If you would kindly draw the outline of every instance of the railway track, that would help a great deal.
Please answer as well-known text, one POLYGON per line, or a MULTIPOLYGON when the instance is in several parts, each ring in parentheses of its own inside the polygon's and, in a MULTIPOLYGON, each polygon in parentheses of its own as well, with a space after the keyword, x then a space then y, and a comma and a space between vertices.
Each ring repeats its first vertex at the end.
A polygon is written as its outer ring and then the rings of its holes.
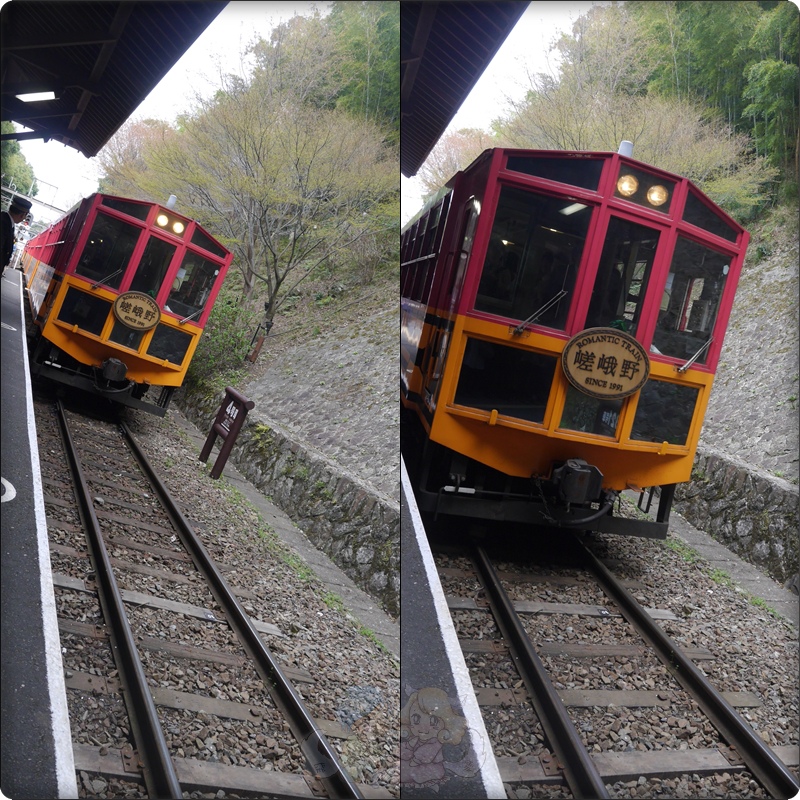
POLYGON ((386 788, 355 782, 333 743, 353 738, 352 730, 335 718, 324 697, 315 698, 315 678, 306 670, 280 663, 284 630, 265 618, 256 593, 227 581, 223 553, 210 553, 137 444, 125 423, 93 419, 65 409, 59 400, 55 409, 37 405, 37 423, 43 467, 42 477, 76 768, 83 796, 98 796, 112 783, 126 796, 155 797, 213 796, 221 790, 228 796, 313 797, 391 797, 386 788))
MULTIPOLYGON (((742 716, 762 704, 757 695, 748 691, 717 692, 701 668, 716 657, 704 647, 681 647, 664 629, 680 627, 680 619, 666 609, 644 608, 643 586, 619 580, 579 537, 571 535, 556 564, 521 565, 507 555, 499 565, 479 543, 467 551, 451 545, 434 547, 435 560, 504 783, 518 796, 587 797, 673 797, 674 778, 688 775, 708 793, 697 796, 754 797, 794 797, 798 790, 796 746, 769 747, 742 716)), ((492 540, 486 530, 481 541, 492 540)))

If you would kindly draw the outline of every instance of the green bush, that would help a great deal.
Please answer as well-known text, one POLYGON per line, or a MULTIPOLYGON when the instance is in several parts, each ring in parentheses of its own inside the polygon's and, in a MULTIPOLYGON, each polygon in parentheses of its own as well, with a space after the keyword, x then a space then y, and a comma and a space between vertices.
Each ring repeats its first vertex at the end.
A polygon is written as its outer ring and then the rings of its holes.
POLYGON ((244 360, 250 349, 250 342, 258 323, 253 314, 245 308, 239 299, 226 294, 223 289, 211 313, 187 374, 187 382, 194 385, 219 382, 231 384, 244 368, 244 360))

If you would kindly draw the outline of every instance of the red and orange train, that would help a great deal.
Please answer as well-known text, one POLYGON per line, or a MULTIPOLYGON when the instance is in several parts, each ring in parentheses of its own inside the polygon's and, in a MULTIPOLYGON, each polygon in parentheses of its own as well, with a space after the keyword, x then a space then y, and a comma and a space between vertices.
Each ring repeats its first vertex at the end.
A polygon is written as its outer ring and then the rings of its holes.
POLYGON ((417 499, 422 510, 664 538, 676 483, 688 481, 748 241, 748 233, 689 181, 619 153, 501 149, 488 150, 450 180, 445 189, 403 230, 401 248, 401 401, 420 423, 425 449, 417 499), (655 521, 639 522, 614 513, 620 491, 658 489, 659 502, 655 521))
POLYGON ((21 260, 35 332, 31 359, 31 374, 42 376, 163 417, 176 387, 181 386, 233 255, 195 221, 176 213, 169 206, 97 193, 81 201, 57 221, 27 243, 21 260))

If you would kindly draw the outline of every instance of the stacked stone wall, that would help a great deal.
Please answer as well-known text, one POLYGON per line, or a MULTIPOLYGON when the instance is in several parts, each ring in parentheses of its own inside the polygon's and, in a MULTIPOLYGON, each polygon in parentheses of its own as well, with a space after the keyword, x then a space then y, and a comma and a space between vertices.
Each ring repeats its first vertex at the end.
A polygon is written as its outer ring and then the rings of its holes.
POLYGON ((738 555, 761 569, 775 580, 785 584, 798 574, 798 487, 790 482, 753 467, 717 449, 701 444, 698 448, 691 481, 677 487, 674 507, 692 524, 708 533, 738 555))
MULTIPOLYGON (((287 513, 313 544, 332 559, 358 586, 375 598, 388 613, 395 616, 399 615, 400 570, 400 522, 399 503, 383 497, 371 487, 309 446, 292 438, 274 422, 257 413, 250 412, 241 430, 229 459, 248 480, 287 513)), ((214 397, 182 390, 175 397, 183 413, 203 432, 210 430, 223 398, 223 394, 214 397)))

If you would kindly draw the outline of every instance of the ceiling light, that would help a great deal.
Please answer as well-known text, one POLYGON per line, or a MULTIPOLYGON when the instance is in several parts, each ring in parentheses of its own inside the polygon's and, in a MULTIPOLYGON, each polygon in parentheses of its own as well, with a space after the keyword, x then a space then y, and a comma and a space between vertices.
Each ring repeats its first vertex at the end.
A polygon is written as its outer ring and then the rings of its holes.
POLYGON ((588 207, 584 204, 578 203, 574 203, 560 210, 559 214, 560 213, 564 215, 571 215, 588 207))
POLYGON ((16 98, 24 102, 32 102, 57 99, 54 91, 44 91, 40 92, 28 93, 16 95, 16 98))
POLYGON ((638 187, 638 181, 633 175, 622 175, 617 182, 617 189, 622 196, 629 197, 637 191, 638 187))

